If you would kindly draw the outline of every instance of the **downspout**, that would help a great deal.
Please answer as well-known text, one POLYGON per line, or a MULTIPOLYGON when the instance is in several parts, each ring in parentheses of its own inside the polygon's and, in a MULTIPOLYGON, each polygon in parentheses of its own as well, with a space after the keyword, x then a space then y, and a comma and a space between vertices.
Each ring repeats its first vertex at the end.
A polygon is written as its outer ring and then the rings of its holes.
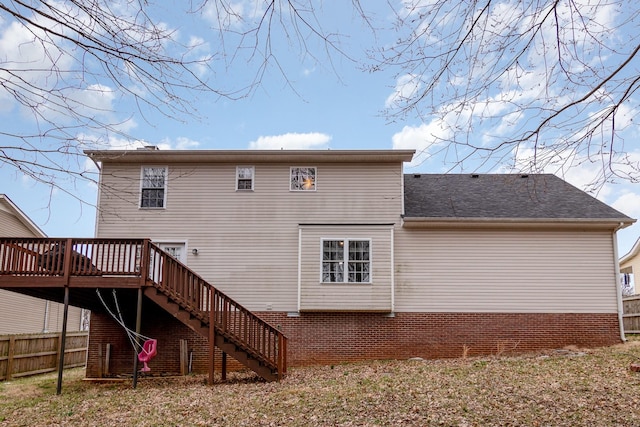
POLYGON ((624 331, 623 316, 623 312, 622 291, 620 283, 620 273, 618 252, 617 231, 623 227, 625 223, 620 223, 619 226, 614 229, 613 234, 613 244, 614 260, 615 280, 616 284, 617 304, 617 309, 619 326, 620 336, 622 342, 627 342, 624 331))
POLYGON ((297 290, 297 311, 299 314, 301 307, 301 262, 302 240, 302 229, 303 228, 299 227, 298 242, 298 267, 297 290))
POLYGON ((94 225, 94 237, 97 237, 99 235, 98 228, 101 205, 100 200, 101 202, 102 184, 102 169, 99 163, 91 156, 89 157, 95 165, 99 172, 98 179, 98 187, 96 205, 96 213, 94 225))
POLYGON ((390 230, 391 236, 390 234, 391 246, 391 303, 391 314, 395 313, 395 253, 394 230, 394 226, 392 226, 390 230))

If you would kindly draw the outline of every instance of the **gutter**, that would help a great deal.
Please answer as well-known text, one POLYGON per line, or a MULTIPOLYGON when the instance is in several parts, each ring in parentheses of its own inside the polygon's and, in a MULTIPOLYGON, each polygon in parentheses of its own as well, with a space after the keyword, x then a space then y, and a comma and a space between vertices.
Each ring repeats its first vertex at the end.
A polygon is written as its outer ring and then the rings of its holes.
POLYGON ((548 227, 608 228, 617 230, 631 225, 636 221, 629 218, 609 218, 605 219, 591 218, 537 218, 489 217, 402 217, 402 227, 414 229, 421 228, 459 228, 463 229, 470 228, 510 228, 517 226, 528 228, 535 228, 543 226, 548 227))
POLYGON ((618 252, 617 231, 625 227, 625 223, 622 222, 614 229, 612 234, 613 252, 614 264, 615 280, 616 290, 617 310, 619 326, 619 331, 622 342, 627 342, 624 330, 623 317, 623 312, 622 291, 620 281, 620 267, 619 263, 618 252))

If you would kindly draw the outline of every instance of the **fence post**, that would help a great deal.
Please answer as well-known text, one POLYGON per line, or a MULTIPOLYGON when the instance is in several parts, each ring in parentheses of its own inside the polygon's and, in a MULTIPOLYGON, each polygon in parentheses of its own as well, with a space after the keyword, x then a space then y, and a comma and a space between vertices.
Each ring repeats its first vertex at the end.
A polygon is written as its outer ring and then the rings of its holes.
POLYGON ((8 354, 6 378, 7 381, 11 380, 12 378, 13 365, 15 349, 15 337, 16 336, 12 335, 9 338, 9 343, 8 354))

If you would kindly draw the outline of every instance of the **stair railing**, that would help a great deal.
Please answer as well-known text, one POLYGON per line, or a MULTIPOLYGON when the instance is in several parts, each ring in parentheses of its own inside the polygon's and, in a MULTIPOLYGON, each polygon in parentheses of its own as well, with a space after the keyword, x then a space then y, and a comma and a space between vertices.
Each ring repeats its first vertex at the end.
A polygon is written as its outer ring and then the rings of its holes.
POLYGON ((151 284, 181 305, 181 307, 210 327, 215 327, 216 333, 222 335, 242 348, 254 358, 277 370, 279 378, 286 374, 286 338, 282 332, 251 312, 203 279, 179 261, 151 242, 148 242, 148 278, 151 284), (210 325, 210 309, 213 309, 213 317, 214 325, 210 325))

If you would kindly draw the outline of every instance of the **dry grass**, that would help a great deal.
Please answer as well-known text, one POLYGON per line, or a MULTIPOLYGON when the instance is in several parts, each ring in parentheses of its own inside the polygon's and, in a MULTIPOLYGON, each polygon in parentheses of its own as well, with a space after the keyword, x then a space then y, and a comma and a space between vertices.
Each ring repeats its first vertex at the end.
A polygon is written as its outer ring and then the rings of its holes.
POLYGON ((89 426, 116 425, 163 426, 189 425, 226 426, 424 426, 433 425, 456 426, 514 425, 537 426, 618 426, 640 425, 640 374, 629 370, 630 363, 640 361, 640 340, 636 338, 624 345, 585 351, 575 349, 514 357, 466 358, 455 360, 421 361, 385 361, 290 370, 290 375, 281 383, 265 383, 246 373, 232 374, 230 382, 207 387, 204 375, 169 379, 142 379, 136 390, 131 390, 131 382, 99 384, 82 381, 83 370, 66 372, 62 396, 55 396, 55 374, 0 384, 0 426, 77 425, 89 426))

